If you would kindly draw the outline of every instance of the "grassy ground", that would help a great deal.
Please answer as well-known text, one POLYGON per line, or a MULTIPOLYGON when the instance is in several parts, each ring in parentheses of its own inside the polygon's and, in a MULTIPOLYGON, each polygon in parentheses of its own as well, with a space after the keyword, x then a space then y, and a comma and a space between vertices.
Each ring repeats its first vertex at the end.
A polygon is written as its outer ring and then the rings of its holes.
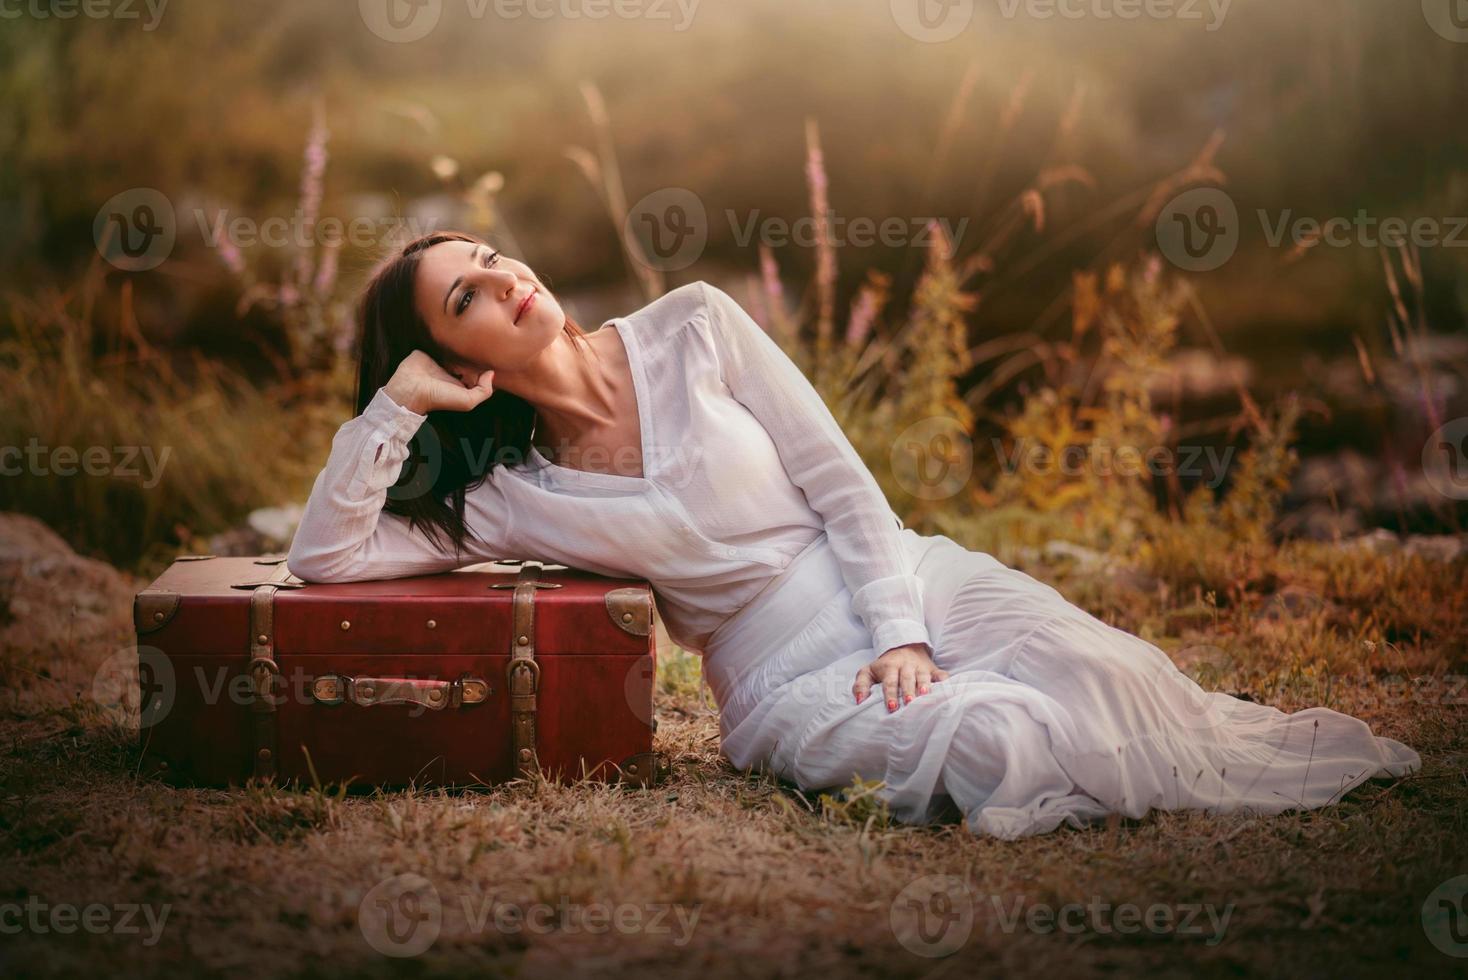
POLYGON ((823 798, 733 768, 719 757, 717 719, 693 658, 669 648, 660 660, 657 745, 666 772, 653 790, 522 784, 462 793, 426 791, 344 796, 327 789, 178 790, 134 775, 133 736, 91 697, 96 666, 126 644, 131 580, 79 559, 35 556, 13 564, 3 655, 6 694, 0 767, 0 886, 1 928, 18 923, 28 901, 48 907, 0 945, 0 969, 20 975, 231 973, 489 975, 587 974, 964 976, 997 971, 1027 975, 1186 974, 1450 975, 1463 966, 1429 942, 1422 907, 1437 886, 1468 871, 1462 623, 1468 562, 1437 566, 1399 556, 1290 555, 1295 580, 1255 599, 1185 615, 1191 599, 1057 564, 1030 569, 1103 616, 1153 633, 1206 687, 1245 692, 1290 710, 1318 702, 1351 712, 1421 750, 1425 771, 1400 783, 1369 783, 1327 810, 1265 818, 1167 814, 1009 843, 974 836, 958 823, 921 828, 891 824, 861 791, 823 798), (958 919, 916 933, 908 899, 928 897, 937 875, 956 880, 958 919), (146 906, 128 924, 139 931, 59 932, 45 916, 67 902, 117 925, 126 902, 146 906), (52 616, 35 599, 66 593, 63 579, 79 581, 102 604, 52 616), (385 896, 399 913, 439 914, 389 934, 378 911, 385 896), (1071 903, 1088 907, 1059 927, 1043 914, 1071 903), (416 958, 385 957, 372 944, 402 953, 432 940, 416 958), (1389 634, 1351 663, 1340 652, 1389 634))

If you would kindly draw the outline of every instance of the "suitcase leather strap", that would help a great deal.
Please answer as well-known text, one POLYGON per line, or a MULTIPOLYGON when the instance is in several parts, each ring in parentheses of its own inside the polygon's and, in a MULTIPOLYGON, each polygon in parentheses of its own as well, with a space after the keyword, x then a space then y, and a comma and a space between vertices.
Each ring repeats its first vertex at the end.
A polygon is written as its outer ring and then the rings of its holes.
POLYGON ((538 581, 542 566, 526 562, 519 570, 513 598, 510 660, 507 665, 507 688, 510 704, 511 744, 513 763, 518 776, 533 779, 540 771, 536 748, 536 714, 540 667, 535 658, 535 632, 534 599, 537 589, 546 585, 538 581))
POLYGON ((240 584, 233 587, 252 590, 250 606, 250 659, 246 671, 253 681, 252 722, 253 773, 259 779, 270 780, 275 777, 277 764, 276 721, 277 697, 273 688, 280 671, 274 652, 275 633, 273 615, 275 593, 282 588, 300 588, 299 584, 290 582, 292 576, 287 566, 280 564, 266 580, 240 584))

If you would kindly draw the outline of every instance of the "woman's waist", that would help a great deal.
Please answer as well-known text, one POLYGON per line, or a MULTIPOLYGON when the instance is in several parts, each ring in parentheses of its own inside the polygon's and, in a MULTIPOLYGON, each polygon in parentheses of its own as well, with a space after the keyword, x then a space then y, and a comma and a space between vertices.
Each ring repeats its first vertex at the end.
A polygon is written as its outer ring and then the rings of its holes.
POLYGON ((746 661, 761 651, 772 652, 779 649, 813 619, 829 601, 846 590, 846 585, 826 532, 822 530, 769 582, 711 634, 704 649, 705 663, 711 666, 720 661, 740 660, 746 661))

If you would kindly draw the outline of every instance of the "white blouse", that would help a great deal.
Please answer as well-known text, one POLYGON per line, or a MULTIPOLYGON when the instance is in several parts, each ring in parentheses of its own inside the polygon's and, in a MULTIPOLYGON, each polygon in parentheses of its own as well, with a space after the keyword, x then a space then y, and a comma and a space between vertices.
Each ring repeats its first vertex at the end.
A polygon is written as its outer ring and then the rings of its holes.
POLYGON ((611 577, 650 581, 668 637, 686 650, 702 653, 709 638, 824 532, 852 596, 852 610, 868 628, 877 654, 908 643, 932 644, 923 614, 921 581, 907 563, 898 535, 904 526, 816 390, 775 341, 725 292, 699 281, 671 291, 632 314, 605 322, 621 335, 630 363, 640 420, 643 477, 599 473, 553 464, 533 446, 524 461, 494 467, 478 487, 466 493, 465 520, 474 534, 457 558, 382 508, 408 454, 408 442, 427 418, 399 405, 380 389, 362 414, 342 425, 312 491, 286 560, 290 572, 308 582, 343 582, 430 574, 503 557, 556 562, 611 577))

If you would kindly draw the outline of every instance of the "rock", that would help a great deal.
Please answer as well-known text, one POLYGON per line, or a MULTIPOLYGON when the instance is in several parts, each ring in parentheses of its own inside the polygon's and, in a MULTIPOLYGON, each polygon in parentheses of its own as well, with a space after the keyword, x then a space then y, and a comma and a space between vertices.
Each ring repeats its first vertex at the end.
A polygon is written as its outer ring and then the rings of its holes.
POLYGON ((1287 536, 1298 536, 1317 541, 1338 541, 1361 534, 1365 528, 1361 514, 1355 509, 1339 510, 1319 501, 1307 504, 1300 509, 1283 515, 1279 522, 1279 532, 1287 536))
POLYGON ((1367 550, 1375 554, 1391 554, 1401 552, 1436 562, 1450 562, 1468 552, 1465 536, 1447 535, 1412 535, 1402 538, 1388 529, 1378 528, 1343 542, 1342 546, 1367 550))
POLYGON ((1336 611, 1338 607, 1313 590, 1300 586, 1288 585, 1271 595, 1255 614, 1256 621, 1285 621, 1309 616, 1324 610, 1336 611))
POLYGON ((1399 550, 1401 546, 1401 541, 1395 533, 1387 529, 1377 528, 1341 543, 1345 546, 1364 549, 1375 554, 1386 554, 1393 553, 1399 550))
POLYGON ((133 646, 132 598, 146 583, 101 561, 77 555, 63 539, 41 521, 29 515, 8 512, 0 515, 0 651, 4 666, 18 665, 21 669, 7 679, 7 686, 34 689, 27 693, 67 703, 79 691, 89 691, 96 668, 120 650, 133 646), (36 674, 56 679, 61 683, 39 682, 36 674))
POLYGON ((1232 355, 1220 356, 1212 351, 1200 348, 1190 348, 1176 351, 1163 369, 1156 374, 1149 384, 1149 391, 1153 398, 1170 398, 1176 389, 1186 399, 1206 399, 1229 395, 1248 385, 1252 379, 1252 366, 1246 358, 1232 355))
POLYGON ((1451 535, 1412 535, 1405 540, 1403 548, 1408 554, 1422 557, 1430 561, 1451 562, 1465 553, 1465 546, 1463 537, 1451 535))
POLYGON ((257 509, 249 514, 247 520, 248 525, 264 539, 272 543, 274 548, 288 548, 304 509, 303 505, 293 504, 288 506, 257 509))
POLYGON ((1096 550, 1063 540, 1052 540, 1046 542, 1042 550, 1042 557, 1047 561, 1072 560, 1081 571, 1094 570, 1113 561, 1110 557, 1096 550))
POLYGON ((1342 509, 1360 508, 1370 510, 1376 506, 1377 492, 1382 476, 1380 463, 1348 449, 1332 455, 1309 457, 1301 461, 1290 492, 1291 498, 1332 503, 1342 509))

